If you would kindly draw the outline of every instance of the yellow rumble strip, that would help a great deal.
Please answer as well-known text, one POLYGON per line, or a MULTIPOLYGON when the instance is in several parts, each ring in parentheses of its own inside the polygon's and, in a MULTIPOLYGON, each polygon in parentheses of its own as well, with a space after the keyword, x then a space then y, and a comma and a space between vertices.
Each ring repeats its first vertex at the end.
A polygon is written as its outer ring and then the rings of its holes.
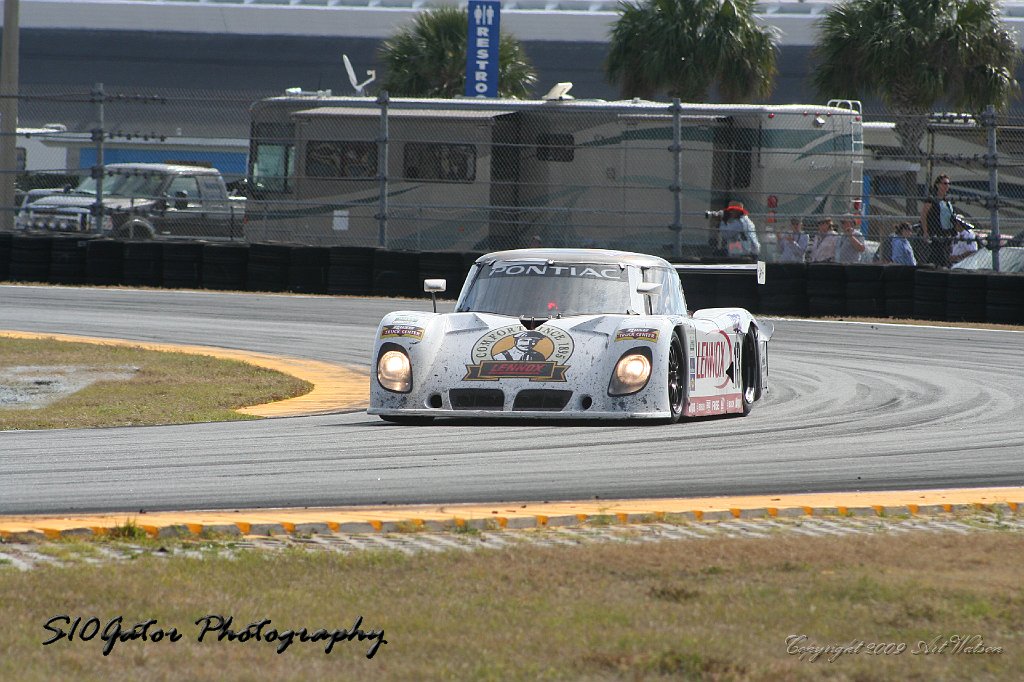
POLYGON ((261 509, 222 511, 119 513, 67 516, 43 515, 0 516, 0 537, 14 539, 103 534, 130 521, 154 537, 212 532, 246 535, 266 535, 304 533, 383 533, 407 530, 453 530, 462 527, 499 530, 596 524, 645 523, 662 520, 705 522, 742 518, 863 517, 933 516, 948 513, 991 511, 1015 515, 1024 514, 1024 488, 979 488, 938 490, 808 494, 678 499, 620 500, 544 503, 514 503, 286 509, 261 509))

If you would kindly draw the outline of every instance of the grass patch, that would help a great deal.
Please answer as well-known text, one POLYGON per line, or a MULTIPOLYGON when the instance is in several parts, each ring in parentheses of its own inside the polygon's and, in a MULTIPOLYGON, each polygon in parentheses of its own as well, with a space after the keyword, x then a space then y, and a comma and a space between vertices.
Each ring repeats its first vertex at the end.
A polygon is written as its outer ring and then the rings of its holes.
POLYGON ((123 523, 115 526, 109 529, 106 534, 110 539, 121 540, 125 539, 130 540, 142 539, 147 537, 147 533, 131 519, 126 519, 123 523))
POLYGON ((965 536, 928 534, 802 538, 684 540, 640 545, 596 544, 570 548, 519 546, 510 550, 416 554, 376 551, 351 553, 235 550, 231 558, 142 555, 130 562, 0 571, 0 621, 5 623, 5 654, 0 660, 0 679, 50 680, 72 670, 79 680, 146 679, 592 680, 1017 680, 1024 665, 1024 595, 1019 574, 1024 548, 1022 534, 978 534, 965 536), (342 642, 328 656, 322 644, 296 642, 281 655, 270 642, 198 640, 197 620, 211 614, 234 618, 235 631, 266 618, 274 628, 349 629, 360 615, 364 631, 383 629, 387 643, 369 660, 367 642, 342 642), (123 615, 125 629, 153 617, 161 628, 175 627, 183 636, 179 642, 118 642, 110 656, 102 656, 103 641, 60 641, 43 648, 45 622, 59 614, 98 618, 102 624, 123 615), (896 642, 908 645, 900 655, 847 654, 830 663, 825 655, 809 662, 787 652, 786 638, 805 635, 804 645, 896 642), (923 642, 976 635, 1003 654, 911 654, 923 642))
POLYGON ((308 392, 313 387, 308 382, 274 371, 235 361, 194 355, 50 340, 29 340, 0 338, 0 370, 18 366, 77 367, 115 371, 128 367, 135 368, 131 380, 99 381, 43 407, 34 409, 0 408, 0 430, 104 427, 225 421, 259 418, 234 412, 237 408, 289 398, 308 392))

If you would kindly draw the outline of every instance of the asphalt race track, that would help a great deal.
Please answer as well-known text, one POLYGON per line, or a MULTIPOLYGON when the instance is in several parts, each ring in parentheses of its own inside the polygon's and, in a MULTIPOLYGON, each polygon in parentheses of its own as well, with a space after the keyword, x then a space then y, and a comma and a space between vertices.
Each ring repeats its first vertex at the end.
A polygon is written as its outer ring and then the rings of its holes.
MULTIPOLYGON (((1024 485, 1024 333, 779 320, 770 346, 771 394, 749 417, 684 422, 676 426, 440 423, 426 427, 397 427, 361 413, 181 426, 0 433, 0 514, 373 504, 566 500, 1024 485)), ((0 286, 0 329, 67 333, 240 348, 368 367, 375 326, 385 311, 402 308, 429 309, 430 302, 106 289, 0 286)))

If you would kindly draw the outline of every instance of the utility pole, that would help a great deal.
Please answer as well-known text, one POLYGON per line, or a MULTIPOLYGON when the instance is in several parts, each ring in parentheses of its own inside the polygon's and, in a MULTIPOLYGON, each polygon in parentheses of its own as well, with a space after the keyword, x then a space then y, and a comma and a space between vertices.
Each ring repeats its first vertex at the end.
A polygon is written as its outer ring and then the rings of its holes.
POLYGON ((5 0, 2 39, 2 52, 0 52, 0 231, 12 231, 14 227, 14 218, 16 211, 16 199, 15 184, 17 177, 17 154, 16 150, 18 109, 19 73, 19 0, 5 0))

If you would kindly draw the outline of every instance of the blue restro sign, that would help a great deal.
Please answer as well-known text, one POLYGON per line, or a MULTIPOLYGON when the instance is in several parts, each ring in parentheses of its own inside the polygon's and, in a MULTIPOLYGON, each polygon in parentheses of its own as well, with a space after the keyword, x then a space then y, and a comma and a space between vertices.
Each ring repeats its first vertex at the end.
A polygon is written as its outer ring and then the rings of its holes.
POLYGON ((468 4, 469 21, 465 95, 475 97, 498 97, 498 68, 500 33, 500 2, 495 0, 470 0, 468 4))

